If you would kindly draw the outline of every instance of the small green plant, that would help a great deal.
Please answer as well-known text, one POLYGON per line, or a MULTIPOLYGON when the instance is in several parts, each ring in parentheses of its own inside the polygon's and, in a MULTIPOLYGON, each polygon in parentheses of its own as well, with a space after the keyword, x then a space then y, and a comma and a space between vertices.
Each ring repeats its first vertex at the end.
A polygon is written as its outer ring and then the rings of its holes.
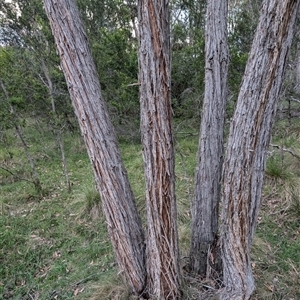
POLYGON ((272 179, 279 180, 286 180, 290 178, 290 175, 287 169, 287 167, 284 163, 284 162, 279 156, 275 155, 273 156, 271 156, 267 161, 265 173, 268 176, 272 179))
POLYGON ((101 200, 99 192, 95 190, 89 190, 86 194, 85 198, 86 202, 86 212, 90 215, 92 219, 96 219, 100 217, 101 215, 102 210, 101 207, 101 200))
MULTIPOLYGON (((40 196, 29 181, 9 179, 6 171, 0 171, 0 299, 37 299, 41 300, 56 299, 100 299, 137 300, 131 294, 118 273, 102 212, 100 195, 94 188, 93 174, 82 138, 69 133, 64 136, 72 186, 72 191, 68 193, 61 164, 60 154, 51 134, 44 135, 42 140, 33 125, 27 128, 26 137, 33 137, 34 142, 30 149, 36 160, 43 188, 47 192, 40 196)), ((267 166, 267 177, 264 196, 255 238, 251 253, 257 289, 253 299, 300 299, 300 278, 299 274, 300 262, 299 251, 300 247, 299 230, 300 213, 299 162, 287 152, 283 158, 277 151, 269 158, 267 166)), ((193 181, 198 143, 198 122, 175 120, 176 170, 176 189, 181 260, 185 277, 184 267, 188 259, 190 243, 190 202, 193 196, 193 181)), ((145 186, 141 144, 126 141, 120 142, 122 155, 142 219, 145 220, 145 186)), ((23 163, 26 159, 17 139, 13 139, 13 135, 6 135, 11 138, 9 151, 14 155, 9 155, 4 148, 0 150, 0 162, 20 177, 25 178, 29 177, 30 169, 23 163)), ((192 278, 186 275, 184 288, 185 299, 202 299, 213 291, 206 286, 213 287, 213 282, 203 283, 200 278, 192 278)), ((294 145, 295 153, 299 148, 294 145)))

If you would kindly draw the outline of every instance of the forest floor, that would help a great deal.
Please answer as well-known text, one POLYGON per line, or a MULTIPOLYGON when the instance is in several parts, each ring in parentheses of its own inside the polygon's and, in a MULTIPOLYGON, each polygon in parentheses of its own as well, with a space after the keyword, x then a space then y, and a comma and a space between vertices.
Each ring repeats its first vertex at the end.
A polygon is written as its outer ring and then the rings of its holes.
MULTIPOLYGON (((27 126, 24 132, 42 184, 42 191, 37 192, 31 182, 31 171, 21 143, 11 130, 1 136, 4 146, 0 148, 0 299, 129 299, 130 295, 118 273, 107 233, 105 220, 101 210, 101 200, 95 190, 92 172, 83 141, 78 134, 64 134, 64 140, 70 177, 72 184, 71 192, 68 192, 58 146, 54 137, 37 131, 27 126)), ((256 289, 253 299, 300 299, 300 123, 290 124, 283 121, 277 123, 274 132, 267 165, 263 200, 258 225, 252 250, 252 266, 256 281, 256 289)), ((198 145, 198 135, 195 126, 189 126, 187 122, 176 124, 176 180, 180 250, 183 267, 186 263, 189 250, 190 212, 190 203, 193 193, 193 185, 196 153, 198 145)), ((120 144, 123 157, 141 215, 145 214, 142 152, 140 143, 123 140, 120 144)), ((210 297, 215 288, 214 283, 193 280, 185 277, 184 292, 186 299, 200 299, 199 292, 203 292, 201 298, 210 297)))

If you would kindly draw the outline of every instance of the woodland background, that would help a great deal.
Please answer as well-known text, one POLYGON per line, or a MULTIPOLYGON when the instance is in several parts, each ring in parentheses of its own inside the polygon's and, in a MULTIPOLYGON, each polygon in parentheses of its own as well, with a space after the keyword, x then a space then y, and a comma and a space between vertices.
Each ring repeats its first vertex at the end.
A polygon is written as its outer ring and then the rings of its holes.
MULTIPOLYGON (((0 294, 5 299, 70 299, 76 296, 81 299, 129 299, 128 290, 118 275, 101 208, 101 200, 94 186, 92 171, 73 111, 47 19, 43 10, 42 2, 37 0, 1 2, 0 7, 0 145, 0 294)), ((299 186, 300 168, 300 73, 299 24, 296 25, 293 48, 290 53, 284 85, 280 99, 267 165, 263 201, 252 253, 257 289, 253 299, 300 299, 300 239, 299 235, 300 215, 300 190, 299 186)), ((135 2, 114 0, 105 1, 79 0, 79 5, 101 82, 102 92, 107 102, 117 133, 123 157, 138 204, 139 212, 144 213, 144 181, 140 142, 139 117, 136 10, 135 2)), ((189 238, 190 224, 190 202, 193 192, 193 184, 204 84, 204 41, 205 1, 187 1, 172 1, 171 33, 172 53, 172 104, 174 119, 176 158, 176 185, 179 219, 179 231, 182 267, 185 266, 190 244, 189 238)), ((230 49, 229 100, 227 108, 227 126, 232 115, 244 69, 259 15, 260 1, 229 1, 229 45, 230 49)), ((208 296, 217 284, 190 278, 186 273, 184 289, 188 299, 198 299, 199 291, 208 296)))

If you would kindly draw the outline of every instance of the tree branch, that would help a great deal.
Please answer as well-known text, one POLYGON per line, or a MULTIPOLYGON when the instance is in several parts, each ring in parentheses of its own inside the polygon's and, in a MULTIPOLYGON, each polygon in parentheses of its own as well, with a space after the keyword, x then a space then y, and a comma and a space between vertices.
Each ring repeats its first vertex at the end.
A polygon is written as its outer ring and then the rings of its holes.
POLYGON ((300 100, 297 99, 293 97, 290 97, 290 101, 291 100, 295 102, 300 103, 300 100))
POLYGON ((128 84, 127 87, 134 86, 140 86, 140 83, 138 82, 136 83, 128 84))
POLYGON ((299 160, 300 160, 300 156, 298 155, 290 149, 286 148, 283 147, 278 145, 272 144, 269 145, 275 148, 280 149, 282 151, 290 153, 290 154, 299 160))
POLYGON ((0 166, 0 170, 1 169, 7 172, 13 176, 13 177, 22 181, 26 181, 30 183, 35 184, 34 182, 24 178, 22 178, 18 176, 9 170, 4 167, 0 166))

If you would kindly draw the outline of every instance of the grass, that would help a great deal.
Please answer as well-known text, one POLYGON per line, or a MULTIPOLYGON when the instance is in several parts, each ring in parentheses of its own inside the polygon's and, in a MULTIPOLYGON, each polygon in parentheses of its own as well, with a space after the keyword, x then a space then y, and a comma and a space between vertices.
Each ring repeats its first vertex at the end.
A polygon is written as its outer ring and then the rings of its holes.
MULTIPOLYGON (((2 169, 1 180, 0 195, 1 202, 0 217, 0 298, 7 299, 72 299, 75 295, 80 299, 89 299, 94 291, 91 287, 94 283, 108 278, 116 273, 111 246, 107 237, 105 222, 101 215, 95 223, 88 213, 89 206, 95 194, 92 173, 82 140, 77 136, 66 136, 65 142, 72 185, 72 192, 68 194, 57 145, 44 137, 45 143, 37 143, 31 146, 30 150, 36 161, 36 165, 43 187, 43 194, 38 194, 31 183, 25 180, 30 180, 30 170, 26 165, 26 160, 20 148, 19 155, 14 155, 14 159, 10 161, 10 169, 16 172, 14 166, 21 166, 19 173, 20 179, 7 181, 7 176, 2 169), (43 156, 47 159, 38 159, 43 156)), ((19 145, 12 149, 17 152, 19 145)))
POLYGON ((295 130, 295 124, 290 127, 291 131, 286 131, 285 122, 281 121, 274 130, 280 132, 280 136, 273 136, 273 143, 282 146, 278 148, 271 147, 271 154, 267 161, 264 193, 260 215, 252 252, 254 273, 255 275, 257 288, 253 299, 300 299, 300 208, 300 193, 299 159, 290 152, 282 149, 292 150, 295 155, 300 147, 299 131, 295 130))
MULTIPOLYGON (((12 173, 0 168, 0 299, 131 299, 127 288, 118 275, 110 242, 107 234, 105 220, 101 210, 101 200, 95 188, 92 172, 82 139, 76 134, 65 134, 64 141, 72 186, 72 191, 68 193, 57 144, 51 133, 39 133, 31 127, 24 130, 42 185, 42 192, 37 192, 31 182, 31 172, 21 146, 11 131, 6 133, 7 143, 0 151, 0 165, 12 173)), ((299 161, 288 152, 281 153, 279 149, 274 149, 268 161, 264 194, 257 232, 252 250, 253 268, 256 280, 257 288, 253 299, 300 299, 300 216, 299 161)), ((176 183, 179 220, 178 218, 182 263, 184 264, 189 251, 190 213, 190 203, 193 193, 193 183, 198 141, 196 126, 189 126, 185 123, 177 123, 176 130, 176 183)), ((141 145, 124 139, 120 146, 124 161, 141 214, 144 215, 144 181, 141 145)), ((291 148, 295 151, 300 148, 299 132, 292 126, 292 130, 284 142, 284 147, 291 148)), ((187 299, 198 299, 197 284, 185 284, 185 294, 187 299)), ((282 145, 282 138, 275 136, 273 143, 282 145)), ((281 135, 283 129, 278 129, 281 135)))

